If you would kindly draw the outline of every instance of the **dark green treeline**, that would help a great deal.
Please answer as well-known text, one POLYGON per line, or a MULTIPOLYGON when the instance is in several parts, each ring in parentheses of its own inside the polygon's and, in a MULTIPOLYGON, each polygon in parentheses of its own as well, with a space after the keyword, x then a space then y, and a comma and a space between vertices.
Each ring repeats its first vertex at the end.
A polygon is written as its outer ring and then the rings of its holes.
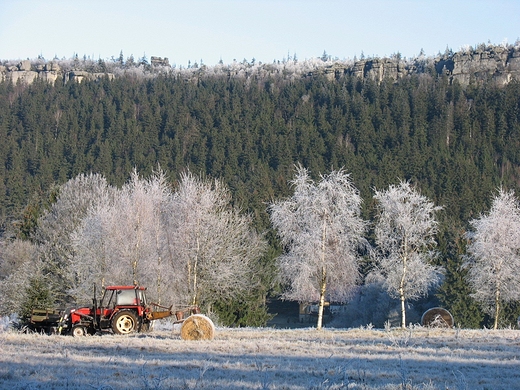
POLYGON ((508 189, 517 189, 520 182, 520 84, 516 81, 500 88, 491 83, 463 87, 437 75, 421 74, 396 82, 387 80, 379 84, 347 75, 332 80, 319 76, 288 81, 274 75, 261 79, 239 79, 204 76, 195 81, 165 76, 148 79, 122 78, 52 85, 38 81, 29 86, 0 82, 0 213, 4 227, 21 218, 23 209, 55 184, 60 184, 81 173, 95 172, 103 174, 113 185, 125 183, 133 167, 145 176, 159 165, 173 178, 187 166, 194 172, 222 179, 231 189, 236 202, 256 216, 257 227, 262 230, 269 229, 266 202, 289 194, 295 164, 300 163, 316 175, 342 167, 351 174, 365 201, 365 218, 371 218, 373 188, 381 189, 400 180, 409 180, 438 205, 442 205, 440 245, 444 252, 439 261, 458 261, 461 235, 468 221, 487 209, 494 190, 501 185, 508 189))

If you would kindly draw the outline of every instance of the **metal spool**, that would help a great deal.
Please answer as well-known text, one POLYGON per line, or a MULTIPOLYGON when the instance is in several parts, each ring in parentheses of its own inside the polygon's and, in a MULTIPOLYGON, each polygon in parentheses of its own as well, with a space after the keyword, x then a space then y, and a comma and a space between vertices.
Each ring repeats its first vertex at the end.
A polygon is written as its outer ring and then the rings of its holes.
POLYGON ((428 310, 422 315, 421 322, 421 326, 431 327, 446 328, 450 328, 454 326, 454 322, 453 317, 450 312, 443 308, 437 307, 428 310))

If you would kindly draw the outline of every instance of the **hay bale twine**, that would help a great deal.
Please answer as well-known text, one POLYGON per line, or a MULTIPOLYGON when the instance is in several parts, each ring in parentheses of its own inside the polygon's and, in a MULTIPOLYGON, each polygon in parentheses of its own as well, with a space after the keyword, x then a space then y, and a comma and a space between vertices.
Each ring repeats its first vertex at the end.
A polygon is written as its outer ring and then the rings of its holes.
POLYGON ((435 307, 428 310, 422 315, 421 322, 421 326, 444 328, 450 328, 454 326, 454 322, 453 317, 450 312, 443 308, 435 307))
POLYGON ((181 338, 184 340, 211 340, 214 338, 215 328, 213 323, 210 318, 204 315, 200 314, 195 314, 188 317, 183 323, 181 327, 181 338))

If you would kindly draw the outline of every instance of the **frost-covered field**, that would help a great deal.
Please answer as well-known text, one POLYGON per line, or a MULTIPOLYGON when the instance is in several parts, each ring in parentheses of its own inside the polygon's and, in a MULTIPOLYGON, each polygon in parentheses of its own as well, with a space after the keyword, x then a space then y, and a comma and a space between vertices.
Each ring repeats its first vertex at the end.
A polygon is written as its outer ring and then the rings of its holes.
POLYGON ((225 329, 219 328, 214 341, 181 341, 178 331, 155 331, 145 335, 121 336, 108 335, 79 338, 18 333, 14 331, 0 331, 0 389, 256 389, 520 389, 520 330, 433 330, 418 328, 409 330, 337 329, 300 329, 286 330, 265 328, 259 329, 225 329))

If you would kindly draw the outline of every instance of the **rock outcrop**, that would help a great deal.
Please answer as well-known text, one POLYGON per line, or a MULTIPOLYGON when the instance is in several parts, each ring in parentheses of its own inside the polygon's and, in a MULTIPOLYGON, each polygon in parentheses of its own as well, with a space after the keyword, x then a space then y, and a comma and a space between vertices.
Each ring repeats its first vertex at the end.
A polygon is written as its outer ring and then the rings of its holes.
POLYGON ((489 46, 477 49, 445 54, 432 59, 423 58, 406 61, 398 58, 373 58, 356 61, 353 65, 343 66, 339 62, 324 66, 308 74, 308 76, 323 74, 331 78, 343 73, 379 82, 387 78, 395 81, 411 75, 426 72, 429 66, 440 75, 444 73, 452 82, 457 81, 463 85, 468 85, 473 82, 493 81, 500 85, 504 85, 515 79, 520 81, 520 47, 489 46))
MULTIPOLYGON (((225 73, 229 76, 248 78, 254 76, 261 77, 269 74, 282 75, 287 78, 302 77, 312 77, 321 74, 332 80, 344 74, 354 75, 362 79, 378 82, 388 79, 396 81, 410 75, 423 73, 445 75, 452 82, 458 82, 463 85, 468 85, 473 82, 493 81, 499 85, 504 85, 515 79, 520 81, 520 46, 490 46, 481 45, 476 49, 462 50, 456 53, 448 52, 435 58, 423 56, 409 60, 394 56, 390 58, 371 58, 352 61, 311 60, 303 64, 296 61, 287 66, 285 63, 257 65, 246 63, 235 63, 227 67, 220 65, 213 67, 208 66, 187 68, 180 67, 174 70, 187 79, 199 78, 204 75, 219 74, 225 73)), ((122 75, 127 74, 151 77, 165 71, 175 71, 170 67, 168 58, 156 57, 152 56, 150 66, 142 67, 138 64, 132 65, 115 63, 105 64, 102 60, 86 65, 77 60, 62 63, 63 67, 57 61, 32 63, 28 60, 21 61, 16 65, 0 64, 0 80, 11 79, 14 83, 18 82, 31 83, 38 78, 50 82, 61 79, 65 82, 81 82, 85 80, 95 80, 105 77, 114 78, 115 74, 122 75)))
POLYGON ((64 73, 64 82, 74 81, 80 83, 85 80, 98 80, 104 77, 107 77, 112 80, 115 77, 114 74, 110 73, 90 72, 78 70, 75 70, 64 73))
POLYGON ((494 47, 480 48, 472 51, 468 50, 442 56, 436 63, 437 72, 446 74, 452 80, 456 80, 463 85, 467 85, 471 82, 479 82, 492 80, 501 85, 505 85, 515 78, 520 81, 520 50, 517 48, 508 49, 501 46, 492 46, 494 47))
POLYGON ((168 67, 170 66, 169 61, 169 59, 165 57, 165 58, 158 57, 152 56, 151 59, 151 65, 154 66, 164 66, 168 67))
POLYGON ((98 79, 107 76, 112 79, 115 75, 108 73, 89 72, 80 70, 70 71, 63 71, 59 64, 55 61, 51 61, 46 63, 40 63, 33 65, 30 60, 24 60, 13 66, 0 66, 0 81, 10 79, 13 83, 22 82, 28 84, 30 84, 38 79, 52 83, 59 79, 63 79, 64 82, 71 81, 81 82, 85 79, 98 79))
POLYGON ((20 81, 28 84, 32 83, 35 79, 40 78, 49 82, 54 82, 61 76, 60 67, 56 62, 50 62, 43 64, 38 64, 33 66, 30 60, 24 60, 13 66, 0 66, 0 80, 11 79, 14 84, 20 81))
POLYGON ((370 79, 379 83, 386 78, 389 78, 393 80, 397 80, 410 74, 410 67, 403 61, 396 59, 382 58, 384 59, 377 58, 372 59, 357 61, 354 65, 350 73, 356 75, 356 76, 370 79))

